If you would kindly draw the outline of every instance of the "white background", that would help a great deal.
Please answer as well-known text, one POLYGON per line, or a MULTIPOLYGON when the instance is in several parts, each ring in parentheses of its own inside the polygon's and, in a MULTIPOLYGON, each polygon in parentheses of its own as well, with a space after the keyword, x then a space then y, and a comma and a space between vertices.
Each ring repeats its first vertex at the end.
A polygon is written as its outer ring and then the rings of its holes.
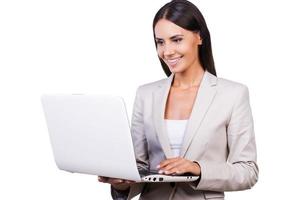
MULTIPOLYGON (((95 176, 72 174, 58 170, 54 162, 39 96, 44 93, 100 93, 117 94, 124 97, 130 114, 136 89, 141 84, 157 80, 165 77, 158 61, 152 36, 152 21, 156 12, 166 1, 129 0, 125 1, 59 0, 6 0, 1 0, 0 5, 0 158, 0 199, 110 199, 108 185, 98 183, 95 176)), ((194 0, 206 19, 211 35, 216 68, 219 76, 246 84, 249 88, 251 104, 254 116, 260 173, 259 181, 251 191, 226 193, 228 199, 236 200, 271 199, 297 199, 299 187, 299 154, 300 147, 299 133, 299 70, 300 34, 299 23, 300 13, 296 0, 262 0, 242 1, 236 0, 218 1, 204 0, 198 1, 194 0)))

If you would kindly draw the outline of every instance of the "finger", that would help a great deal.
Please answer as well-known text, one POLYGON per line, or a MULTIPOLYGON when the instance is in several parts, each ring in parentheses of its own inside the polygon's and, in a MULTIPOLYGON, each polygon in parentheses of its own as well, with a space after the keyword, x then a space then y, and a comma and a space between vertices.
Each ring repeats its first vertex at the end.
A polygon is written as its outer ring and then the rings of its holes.
POLYGON ((108 179, 108 177, 100 176, 98 176, 98 181, 100 182, 107 183, 108 179))
POLYGON ((173 157, 175 158, 171 158, 161 161, 159 165, 162 166, 167 164, 170 163, 174 162, 183 158, 179 157, 173 157))
POLYGON ((170 175, 179 175, 183 174, 187 172, 185 168, 181 168, 175 167, 171 169, 163 172, 165 173, 163 174, 170 175))
POLYGON ((165 174, 179 174, 177 175, 183 174, 187 172, 189 172, 190 166, 191 165, 187 162, 182 162, 180 163, 179 163, 176 165, 172 167, 171 167, 164 171, 165 174))
POLYGON ((179 175, 183 174, 187 172, 186 168, 175 167, 171 169, 164 172, 166 175, 179 175))
POLYGON ((164 166, 165 167, 160 168, 159 173, 171 174, 176 173, 174 169, 174 168, 178 168, 179 166, 185 164, 183 163, 187 162, 187 160, 182 158, 176 160, 175 161, 171 162, 164 166))
POLYGON ((179 166, 184 164, 186 161, 183 159, 179 159, 173 162, 171 162, 166 165, 162 168, 160 169, 164 171, 169 171, 171 169, 179 166))
POLYGON ((115 178, 110 178, 109 181, 109 183, 114 184, 120 184, 126 182, 124 180, 115 178))
POLYGON ((126 180, 123 182, 130 184, 132 184, 136 182, 134 181, 126 180))
POLYGON ((180 157, 177 157, 173 158, 167 159, 161 162, 160 163, 157 167, 157 168, 161 168, 160 169, 173 162, 175 162, 183 158, 180 157))

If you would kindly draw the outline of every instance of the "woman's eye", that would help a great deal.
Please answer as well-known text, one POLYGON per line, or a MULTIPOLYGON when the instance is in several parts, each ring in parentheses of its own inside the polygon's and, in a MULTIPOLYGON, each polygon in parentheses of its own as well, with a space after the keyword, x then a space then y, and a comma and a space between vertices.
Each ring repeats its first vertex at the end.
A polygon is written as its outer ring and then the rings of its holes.
POLYGON ((155 42, 159 45, 162 45, 164 43, 161 41, 157 41, 155 42))
POLYGON ((177 43, 178 43, 183 40, 181 39, 183 38, 180 38, 172 40, 177 43))

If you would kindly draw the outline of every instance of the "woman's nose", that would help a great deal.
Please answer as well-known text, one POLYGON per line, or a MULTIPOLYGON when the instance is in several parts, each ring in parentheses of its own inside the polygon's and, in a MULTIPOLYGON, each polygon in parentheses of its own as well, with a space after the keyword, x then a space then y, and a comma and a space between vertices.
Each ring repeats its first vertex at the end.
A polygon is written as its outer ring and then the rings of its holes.
POLYGON ((171 44, 166 44, 163 52, 164 56, 169 56, 175 53, 175 51, 171 44))

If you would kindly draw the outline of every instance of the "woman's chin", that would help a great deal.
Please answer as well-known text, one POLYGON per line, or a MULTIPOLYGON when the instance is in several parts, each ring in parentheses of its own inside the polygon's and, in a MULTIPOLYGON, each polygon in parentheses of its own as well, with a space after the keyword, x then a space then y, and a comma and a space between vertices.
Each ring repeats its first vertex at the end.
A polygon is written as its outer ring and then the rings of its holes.
POLYGON ((184 69, 179 67, 174 66, 176 67, 170 67, 169 65, 169 70, 173 73, 180 73, 184 71, 184 69))

